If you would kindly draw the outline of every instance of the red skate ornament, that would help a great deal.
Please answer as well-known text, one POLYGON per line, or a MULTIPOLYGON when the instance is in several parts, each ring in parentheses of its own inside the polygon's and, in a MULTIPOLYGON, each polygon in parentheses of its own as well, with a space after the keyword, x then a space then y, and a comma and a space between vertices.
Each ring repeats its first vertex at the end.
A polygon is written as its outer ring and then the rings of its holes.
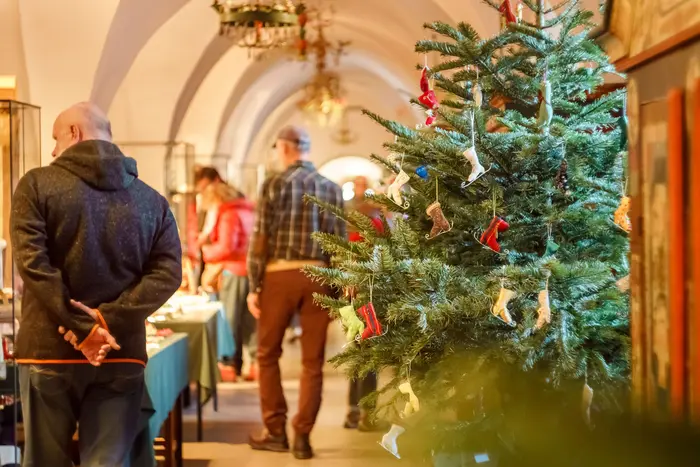
POLYGON ((481 236, 480 243, 481 243, 499 254, 501 250, 498 240, 498 234, 509 229, 509 224, 505 220, 495 215, 487 229, 481 236))
POLYGON ((365 340, 374 337, 381 336, 383 331, 381 324, 378 320, 373 304, 371 302, 359 308, 358 312, 364 319, 366 326, 361 336, 361 340, 365 340))
POLYGON ((439 105, 436 94, 431 88, 428 73, 429 69, 428 67, 424 67, 421 74, 420 85, 422 95, 418 97, 418 101, 422 104, 427 107, 426 113, 427 117, 425 125, 430 126, 436 121, 436 117, 432 111, 439 107, 439 105))
POLYGON ((507 24, 515 23, 517 22, 517 18, 513 11, 513 9, 511 5, 510 0, 504 0, 499 8, 499 12, 501 13, 501 25, 503 30, 507 24))

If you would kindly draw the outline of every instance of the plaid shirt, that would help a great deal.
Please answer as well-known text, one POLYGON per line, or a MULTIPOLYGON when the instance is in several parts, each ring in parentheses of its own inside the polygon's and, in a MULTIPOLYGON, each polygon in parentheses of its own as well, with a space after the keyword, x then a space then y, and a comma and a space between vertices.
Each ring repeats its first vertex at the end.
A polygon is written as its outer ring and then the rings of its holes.
POLYGON ((312 195, 330 204, 343 208, 342 192, 339 186, 319 174, 310 162, 298 161, 279 174, 269 178, 264 182, 257 208, 256 222, 248 255, 248 268, 251 291, 257 291, 261 286, 266 264, 273 260, 290 260, 328 261, 328 256, 323 253, 319 244, 311 239, 311 234, 316 231, 339 235, 345 237, 345 223, 329 212, 323 211, 315 204, 303 202, 304 194, 312 195))

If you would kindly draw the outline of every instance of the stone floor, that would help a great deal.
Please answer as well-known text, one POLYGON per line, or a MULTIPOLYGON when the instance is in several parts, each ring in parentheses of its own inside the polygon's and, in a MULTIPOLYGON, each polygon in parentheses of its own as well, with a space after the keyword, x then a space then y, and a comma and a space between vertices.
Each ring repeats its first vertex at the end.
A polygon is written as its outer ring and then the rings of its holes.
MULTIPOLYGON (((317 455, 312 461, 297 461, 289 454, 258 452, 250 450, 246 444, 248 433, 261 428, 259 407, 256 383, 222 383, 219 388, 219 411, 215 413, 209 403, 204 410, 204 443, 186 442, 184 446, 185 467, 284 467, 302 465, 309 467, 339 467, 364 466, 370 463, 375 467, 395 465, 398 461, 381 448, 377 443, 381 438, 381 433, 367 434, 343 429, 342 424, 347 407, 347 383, 342 374, 327 366, 322 408, 317 425, 312 435, 312 443, 317 455)), ((299 344, 287 344, 282 367, 285 391, 290 409, 290 419, 295 411, 298 393, 298 377, 300 370, 299 344)), ((185 421, 185 441, 195 441, 195 416, 189 409, 185 421)), ((338 351, 343 339, 333 325, 329 333, 329 354, 338 351)))

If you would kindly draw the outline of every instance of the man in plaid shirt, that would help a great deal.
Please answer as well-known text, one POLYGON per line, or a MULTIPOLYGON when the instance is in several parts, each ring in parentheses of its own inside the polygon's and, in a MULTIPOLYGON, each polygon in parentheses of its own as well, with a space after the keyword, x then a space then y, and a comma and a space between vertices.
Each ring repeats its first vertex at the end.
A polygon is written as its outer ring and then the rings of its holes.
POLYGON ((248 269, 251 292, 248 297, 249 310, 258 320, 258 358, 261 407, 265 429, 260 436, 251 436, 250 444, 253 449, 282 452, 290 450, 286 433, 287 407, 281 382, 279 363, 285 332, 294 314, 298 311, 301 325, 302 371, 300 389, 299 412, 292 422, 296 434, 292 452, 297 459, 308 459, 314 456, 308 439, 315 422, 321 402, 327 328, 330 321, 328 313, 313 301, 313 293, 330 294, 329 288, 311 280, 301 271, 305 265, 326 266, 329 259, 310 235, 318 231, 345 236, 345 223, 312 203, 303 202, 306 193, 343 209, 342 191, 339 186, 319 174, 308 159, 310 148, 310 137, 304 129, 290 125, 280 131, 275 145, 278 155, 286 169, 281 173, 268 178, 263 185, 258 203, 256 223, 248 254, 248 269))

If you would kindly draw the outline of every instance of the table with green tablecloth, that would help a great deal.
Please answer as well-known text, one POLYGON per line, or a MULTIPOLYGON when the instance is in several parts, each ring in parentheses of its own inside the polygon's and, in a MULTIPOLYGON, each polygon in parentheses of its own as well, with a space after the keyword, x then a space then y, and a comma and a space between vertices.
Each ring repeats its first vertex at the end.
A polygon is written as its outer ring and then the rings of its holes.
POLYGON ((206 303, 181 306, 182 312, 164 317, 155 317, 148 320, 156 327, 162 329, 168 328, 178 333, 184 333, 188 334, 189 360, 189 380, 197 383, 197 440, 202 441, 202 421, 201 417, 202 405, 211 397, 214 403, 214 410, 218 410, 216 384, 222 380, 218 367, 218 361, 223 352, 229 352, 228 356, 232 354, 233 342, 229 327, 225 319, 222 306, 218 301, 206 303), (220 339, 224 345, 219 345, 220 339))
POLYGON ((145 381, 155 412, 151 417, 149 423, 151 432, 157 434, 160 430, 163 423, 167 418, 176 400, 187 386, 189 381, 187 372, 188 366, 188 336, 183 333, 175 333, 161 342, 159 348, 148 350, 149 360, 145 372, 145 381))
POLYGON ((188 369, 188 336, 183 333, 176 333, 155 344, 148 344, 149 360, 144 373, 146 389, 142 401, 141 425, 143 429, 136 439, 131 457, 132 467, 151 466, 155 455, 154 448, 154 439, 164 432, 162 447, 159 443, 159 456, 165 458, 165 466, 182 465, 182 403, 181 396, 189 384, 188 369))

